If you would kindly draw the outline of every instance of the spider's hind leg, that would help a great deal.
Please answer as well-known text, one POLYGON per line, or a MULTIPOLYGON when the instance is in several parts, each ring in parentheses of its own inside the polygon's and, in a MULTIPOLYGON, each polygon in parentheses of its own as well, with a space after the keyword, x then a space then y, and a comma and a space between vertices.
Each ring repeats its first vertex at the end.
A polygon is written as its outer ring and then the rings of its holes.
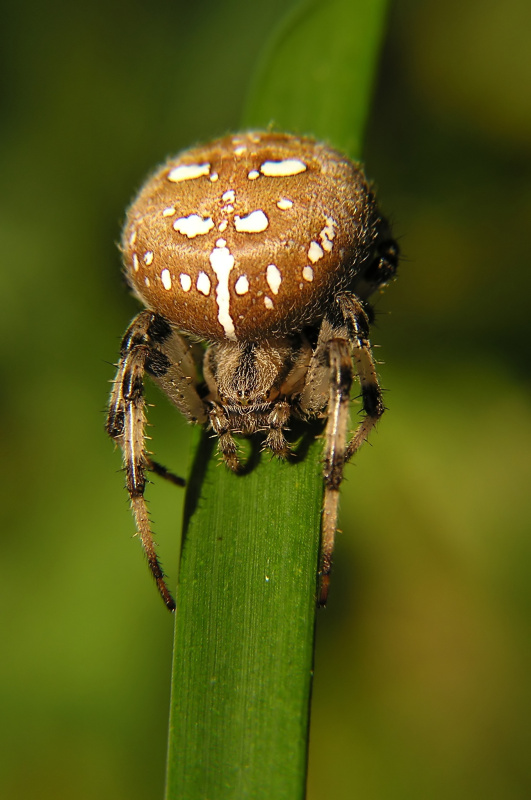
POLYGON ((161 464, 146 455, 146 469, 176 485, 182 487, 186 485, 185 479, 176 475, 161 464))

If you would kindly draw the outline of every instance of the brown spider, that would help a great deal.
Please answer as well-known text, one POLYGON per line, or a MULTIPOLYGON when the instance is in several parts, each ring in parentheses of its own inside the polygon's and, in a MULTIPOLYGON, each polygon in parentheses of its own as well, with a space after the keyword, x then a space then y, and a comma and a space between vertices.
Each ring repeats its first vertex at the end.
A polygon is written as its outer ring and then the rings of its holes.
POLYGON ((326 602, 337 518, 338 496, 345 462, 358 450, 385 409, 368 338, 372 310, 366 299, 395 275, 399 252, 361 168, 330 148, 311 139, 270 132, 253 132, 227 137, 184 152, 170 160, 146 182, 128 212, 122 244, 127 282, 146 308, 132 322, 123 339, 106 429, 123 451, 127 485, 139 535, 157 586, 168 608, 176 608, 156 555, 144 494, 146 469, 179 483, 184 483, 148 457, 144 441, 144 372, 148 374, 191 423, 208 424, 218 437, 220 451, 227 466, 237 472, 241 466, 234 434, 264 433, 264 447, 283 459, 291 453, 284 432, 290 418, 325 418, 324 469, 325 492, 322 520, 319 602, 326 602), (365 416, 352 437, 348 438, 350 393, 354 375, 359 379, 365 416), (197 357, 199 340, 207 343, 202 365, 197 357))

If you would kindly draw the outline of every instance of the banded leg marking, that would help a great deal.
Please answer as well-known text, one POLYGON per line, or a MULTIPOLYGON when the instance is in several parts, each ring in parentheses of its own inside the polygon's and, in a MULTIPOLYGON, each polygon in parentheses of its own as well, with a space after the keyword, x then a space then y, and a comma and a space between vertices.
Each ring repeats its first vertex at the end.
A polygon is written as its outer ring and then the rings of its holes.
POLYGON ((110 437, 121 446, 126 477, 126 484, 139 538, 158 589, 167 607, 171 610, 175 610, 175 602, 166 584, 163 570, 157 556, 144 493, 146 481, 145 471, 150 470, 181 486, 184 482, 149 457, 145 448, 145 406, 143 377, 150 361, 160 361, 158 347, 171 333, 170 327, 163 318, 149 311, 143 311, 133 321, 126 333, 122 343, 119 365, 111 396, 106 429, 110 437))

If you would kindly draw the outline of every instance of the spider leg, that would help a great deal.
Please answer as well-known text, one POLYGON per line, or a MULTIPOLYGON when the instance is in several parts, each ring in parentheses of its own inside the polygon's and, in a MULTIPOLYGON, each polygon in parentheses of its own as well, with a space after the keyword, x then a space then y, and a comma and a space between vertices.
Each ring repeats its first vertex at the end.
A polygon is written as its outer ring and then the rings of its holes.
POLYGON ((263 449, 270 449, 277 458, 285 459, 290 455, 291 449, 284 435, 284 430, 289 420, 291 413, 290 405, 285 401, 278 401, 267 417, 268 433, 264 442, 263 449))
POLYGON ((230 422, 221 405, 213 401, 209 416, 211 426, 218 439, 218 448, 227 467, 237 473, 241 467, 237 444, 232 434, 232 428, 230 422))
POLYGON ((308 379, 300 400, 301 411, 306 414, 318 414, 327 405, 327 422, 325 431, 324 468, 325 491, 323 505, 321 547, 319 603, 324 606, 327 599, 338 513, 339 491, 345 464, 364 442, 384 410, 383 402, 368 338, 369 322, 363 304, 352 294, 345 293, 338 296, 333 316, 323 321, 317 345, 308 372, 308 379), (349 421, 350 394, 354 373, 359 378, 365 417, 347 444, 349 421))
POLYGON ((181 477, 174 474, 161 464, 159 462, 155 461, 146 454, 145 456, 146 464, 146 469, 176 485, 182 487, 186 486, 186 481, 181 477))
POLYGON ((369 324, 363 306, 353 294, 344 294, 337 299, 346 322, 355 363, 355 370, 360 383, 362 402, 365 415, 347 446, 345 454, 345 461, 349 460, 367 439, 369 434, 383 413, 385 408, 372 353, 369 338, 369 324))
POLYGON ((325 432, 324 465, 323 471, 325 484, 322 519, 320 569, 319 604, 324 605, 327 600, 338 515, 339 491, 343 476, 343 470, 346 459, 346 440, 349 423, 350 391, 353 379, 353 366, 349 342, 345 339, 335 338, 328 341, 328 355, 330 388, 329 393, 327 422, 325 432))
MULTIPOLYGON (((144 375, 146 371, 158 382, 164 382, 174 387, 174 396, 167 392, 178 406, 182 401, 181 395, 176 396, 177 372, 178 367, 172 359, 176 335, 164 318, 150 311, 143 311, 133 321, 127 331, 122 342, 119 365, 110 400, 106 429, 108 434, 121 447, 126 477, 126 483, 139 537, 159 592, 169 610, 175 610, 175 604, 164 579, 164 573, 157 556, 144 494, 146 481, 145 471, 150 470, 178 484, 185 483, 149 457, 145 448, 145 422, 144 375)), ((196 406, 204 416, 199 398, 195 392, 197 399, 196 406)), ((194 402, 194 397, 189 388, 188 393, 194 402)), ((181 383, 185 380, 180 372, 181 383)))

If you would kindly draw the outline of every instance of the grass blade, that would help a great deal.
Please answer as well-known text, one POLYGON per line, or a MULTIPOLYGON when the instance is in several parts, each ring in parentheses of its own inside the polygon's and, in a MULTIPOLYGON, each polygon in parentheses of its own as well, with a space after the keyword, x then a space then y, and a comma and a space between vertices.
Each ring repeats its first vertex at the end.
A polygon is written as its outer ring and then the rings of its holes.
POLYGON ((244 114, 244 127, 267 128, 271 123, 282 130, 308 134, 327 141, 354 158, 360 158, 364 131, 370 107, 370 99, 384 27, 387 4, 384 0, 317 0, 301 3, 287 16, 260 61, 244 114))
MULTIPOLYGON (((178 587, 166 800, 220 800, 241 798, 291 800, 304 797, 313 651, 317 567, 322 496, 321 445, 315 428, 303 434, 293 463, 282 463, 252 451, 248 473, 237 477, 219 464, 212 441, 206 433, 200 435, 187 496, 182 557, 178 587)), ((302 4, 281 27, 261 62, 245 114, 242 127, 265 128, 271 121, 284 129, 314 134, 358 157, 381 33, 385 2, 336 2, 302 4)))
POLYGON ((321 494, 320 443, 309 437, 303 443, 304 457, 292 464, 270 461, 267 455, 244 477, 234 476, 212 457, 212 440, 203 435, 195 460, 185 515, 187 520, 178 591, 168 798, 207 798, 295 798, 303 795, 312 657, 321 494))

